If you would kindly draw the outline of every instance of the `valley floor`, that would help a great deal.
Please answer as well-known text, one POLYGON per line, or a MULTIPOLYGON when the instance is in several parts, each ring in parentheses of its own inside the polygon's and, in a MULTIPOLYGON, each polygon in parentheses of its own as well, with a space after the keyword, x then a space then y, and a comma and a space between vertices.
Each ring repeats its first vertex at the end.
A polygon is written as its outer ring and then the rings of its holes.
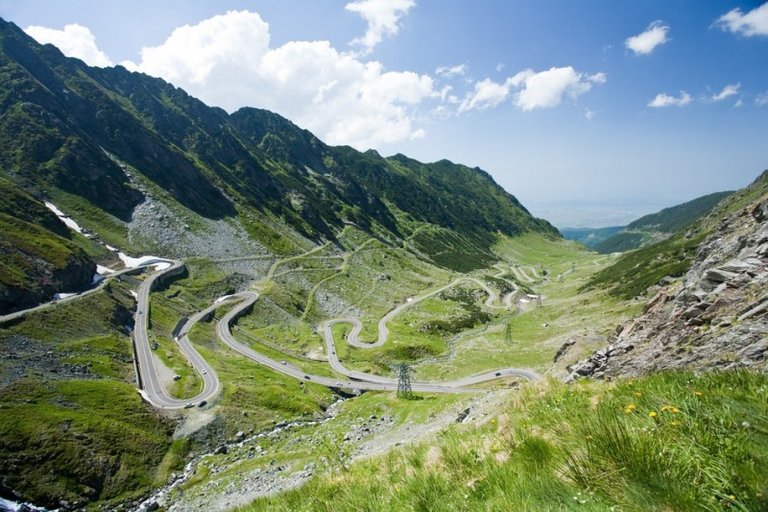
MULTIPOLYGON (((589 277, 612 262, 612 258, 589 253, 572 244, 535 235, 501 240, 496 248, 500 261, 493 267, 468 274, 450 272, 417 259, 403 248, 390 247, 349 226, 341 235, 339 246, 323 245, 284 259, 186 260, 187 275, 158 286, 138 308, 149 315, 146 343, 156 347, 151 353, 164 396, 180 406, 171 418, 153 413, 146 405, 122 402, 119 409, 103 403, 107 416, 125 408, 155 417, 134 424, 140 430, 173 429, 169 445, 159 437, 156 455, 146 456, 119 490, 93 489, 92 496, 101 502, 146 508, 156 502, 171 510, 227 510, 311 481, 310 488, 335 475, 348 475, 372 456, 396 457, 400 446, 431 444, 459 427, 485 429, 517 397, 553 386, 546 379, 529 386, 519 377, 539 373, 562 379, 569 365, 602 346, 620 325, 640 309, 640 302, 620 301, 599 290, 580 291, 589 277), (231 317, 237 305, 223 301, 207 320, 196 314, 220 298, 245 288, 259 295, 257 302, 236 320, 231 317), (487 373, 487 382, 473 381, 471 393, 441 394, 420 391, 419 381, 439 383, 487 373), (394 363, 410 366, 415 396, 409 400, 398 396, 394 363), (271 361, 280 372, 249 360, 222 342, 222 325, 237 343, 271 361), (182 403, 198 404, 203 382, 213 374, 221 389, 204 407, 182 408, 182 403), (186 335, 193 349, 211 369, 203 374, 188 362, 177 340, 186 335), (380 384, 391 391, 349 392, 369 384, 380 384), (524 368, 530 373, 508 374, 498 368, 524 368), (156 486, 161 490, 148 495, 142 490, 156 486), (196 320, 179 329, 181 318, 196 320)), ((77 331, 58 331, 61 319, 88 315, 88 308, 130 307, 123 298, 149 278, 141 277, 110 282, 103 291, 32 314, 3 329, 4 348, 12 351, 21 340, 34 340, 55 359, 87 361, 83 376, 60 371, 52 381, 57 386, 122 386, 129 377, 130 344, 110 323, 95 326, 94 336, 113 337, 123 355, 110 366, 90 350, 77 331)), ((103 431, 91 418, 72 417, 72 411, 86 408, 86 396, 72 396, 71 403, 57 403, 48 383, 48 394, 31 399, 46 407, 35 433, 21 434, 29 425, 5 421, 0 425, 9 440, 26 434, 28 441, 4 448, 17 466, 30 456, 34 437, 61 429, 61 418, 69 416, 72 445, 61 447, 61 458, 79 452, 83 434, 105 443, 103 431)), ((29 385, 51 378, 40 366, 6 359, 3 372, 18 384, 4 387, 3 406, 24 415, 29 408, 29 385)), ((12 481, 13 489, 44 503, 52 494, 42 478, 32 473, 12 481)), ((59 495, 78 496, 76 470, 72 479, 57 481, 59 495)))

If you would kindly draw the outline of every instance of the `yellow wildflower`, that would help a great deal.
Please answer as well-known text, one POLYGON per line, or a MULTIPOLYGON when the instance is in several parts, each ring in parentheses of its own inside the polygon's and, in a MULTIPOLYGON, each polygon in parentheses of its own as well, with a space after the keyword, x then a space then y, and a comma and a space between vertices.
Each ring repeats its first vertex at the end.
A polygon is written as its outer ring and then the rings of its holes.
POLYGON ((704 394, 700 391, 696 390, 695 392, 694 390, 694 395, 698 397, 704 396, 702 395, 704 394))
POLYGON ((652 418, 656 418, 658 414, 657 413, 656 411, 653 411, 649 412, 648 416, 652 418))
POLYGON ((680 411, 677 407, 673 407, 671 410, 672 413, 675 414, 679 413, 680 411))
POLYGON ((636 397, 640 397, 643 395, 639 392, 635 392, 634 395, 636 397))
POLYGON ((630 414, 634 412, 636 408, 636 405, 631 403, 625 407, 624 411, 626 414, 630 414))

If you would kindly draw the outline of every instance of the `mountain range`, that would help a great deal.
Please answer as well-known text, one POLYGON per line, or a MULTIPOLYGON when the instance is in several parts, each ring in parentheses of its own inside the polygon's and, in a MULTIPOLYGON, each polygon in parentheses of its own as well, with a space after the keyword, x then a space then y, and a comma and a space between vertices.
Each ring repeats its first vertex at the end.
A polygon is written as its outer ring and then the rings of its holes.
MULTIPOLYGON (((25 194, 25 201, 50 201, 67 213, 76 214, 82 225, 114 246, 134 251, 149 250, 168 256, 242 255, 256 251, 286 254, 319 240, 332 240, 344 224, 353 224, 396 245, 409 237, 422 256, 449 268, 464 271, 490 264, 497 232, 513 235, 530 231, 558 237, 558 231, 544 220, 535 218, 483 170, 443 161, 425 164, 399 154, 385 159, 373 150, 362 153, 349 147, 331 147, 276 113, 245 107, 232 114, 208 106, 161 79, 130 72, 120 66, 98 69, 66 56, 51 45, 40 45, 10 22, 0 21, 0 79, 4 85, 0 97, 0 174, 25 194), (165 223, 151 234, 134 226, 148 208, 165 223), (225 229, 237 240, 227 246, 215 239, 225 229)), ((6 311, 48 298, 53 287, 66 292, 89 285, 91 263, 60 241, 66 255, 49 262, 44 254, 17 255, 6 243, 3 249, 4 270, 0 282, 0 310, 6 311), (62 281, 53 274, 64 262, 79 269, 74 280, 62 281), (15 260, 41 257, 48 262, 34 269, 15 260)), ((40 223, 46 237, 61 236, 61 228, 48 229, 40 223)))

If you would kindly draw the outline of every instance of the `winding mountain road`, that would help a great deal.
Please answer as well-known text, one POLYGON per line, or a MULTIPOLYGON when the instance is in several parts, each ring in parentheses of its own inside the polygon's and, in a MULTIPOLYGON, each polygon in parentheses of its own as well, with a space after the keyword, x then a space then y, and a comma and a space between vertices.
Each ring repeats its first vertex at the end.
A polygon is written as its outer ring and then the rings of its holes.
MULTIPOLYGON (((195 349, 189 338, 189 333, 195 324, 209 317, 217 308, 239 301, 216 325, 217 335, 225 345, 241 355, 280 373, 305 382, 311 382, 336 389, 395 391, 399 385, 396 379, 349 370, 342 365, 336 353, 333 326, 342 323, 352 324, 352 329, 345 342, 360 348, 376 348, 387 342, 389 335, 388 322, 406 309, 462 283, 470 283, 480 287, 488 296, 484 305, 489 308, 504 309, 512 307, 512 300, 519 289, 508 281, 515 289, 503 297, 499 306, 499 293, 479 279, 472 277, 460 277, 445 285, 398 305, 381 318, 378 324, 378 340, 369 343, 361 341, 359 336, 363 326, 359 319, 351 317, 330 319, 321 325, 330 367, 342 377, 338 378, 309 374, 291 365, 270 358, 236 340, 232 332, 232 326, 259 298, 259 293, 247 291, 221 298, 207 308, 191 316, 181 328, 175 340, 181 352, 201 378, 203 390, 192 398, 180 399, 170 396, 159 374, 157 361, 148 332, 151 305, 150 296, 153 288, 162 278, 183 272, 184 262, 160 259, 146 264, 145 268, 167 263, 171 266, 150 273, 137 290, 137 306, 133 336, 134 351, 141 396, 157 409, 175 410, 205 404, 221 392, 221 383, 214 369, 195 349)), ((539 375, 531 370, 516 368, 503 368, 455 380, 439 382, 412 382, 413 391, 436 393, 460 393, 481 391, 470 386, 508 377, 519 377, 531 380, 539 379, 539 375)), ((16 319, 32 311, 50 307, 56 303, 52 303, 1 317, 0 322, 16 319)), ((65 300, 71 300, 98 291, 98 287, 65 300)), ((279 262, 270 267, 269 276, 274 275, 279 262)), ((138 269, 127 269, 111 276, 136 271, 138 269)))
POLYGON ((222 304, 215 304, 191 317, 182 328, 178 338, 178 345, 181 351, 193 367, 201 376, 203 383, 203 391, 191 400, 185 400, 173 398, 168 394, 164 384, 159 377, 147 330, 150 308, 150 295, 152 288, 159 278, 165 275, 170 275, 184 268, 184 263, 176 261, 169 261, 173 264, 168 268, 149 275, 140 286, 137 293, 137 307, 133 337, 134 348, 141 387, 141 394, 149 403, 158 408, 169 409, 178 409, 183 408, 194 401, 198 403, 212 399, 219 393, 221 386, 217 375, 212 367, 194 348, 189 340, 187 335, 192 326, 222 304))
MULTIPOLYGON (((412 299, 394 308, 379 321, 377 342, 369 343, 360 341, 359 336, 363 325, 358 318, 337 318, 326 321, 321 327, 331 368, 343 377, 338 378, 309 374, 293 366, 266 356, 235 339, 231 329, 238 317, 246 312, 259 299, 259 293, 247 291, 221 298, 214 304, 190 317, 182 327, 176 340, 181 351, 202 378, 203 388, 201 393, 191 399, 176 399, 169 395, 159 377, 147 331, 150 306, 150 293, 154 285, 161 276, 179 272, 184 263, 174 261, 171 267, 152 274, 141 285, 138 292, 134 341, 143 397, 155 407, 165 409, 178 409, 206 402, 217 396, 221 389, 221 384, 215 371, 194 348, 188 337, 190 331, 196 323, 208 317, 216 309, 235 300, 240 302, 217 322, 216 333, 223 343, 239 354, 272 370, 299 380, 339 389, 396 391, 398 383, 396 379, 349 370, 342 365, 337 355, 333 333, 333 326, 342 323, 351 323, 353 327, 346 341, 351 345, 363 348, 371 348, 383 345, 389 338, 388 322, 405 309, 462 283, 472 283, 484 290, 488 295, 485 306, 495 308, 506 308, 511 306, 512 299, 518 288, 504 296, 501 306, 493 304, 499 300, 499 294, 482 281, 472 277, 460 277, 448 284, 412 299)), ((470 386, 508 377, 519 377, 531 380, 539 378, 538 374, 530 370, 517 368, 503 368, 451 381, 437 382, 412 382, 413 391, 437 393, 459 393, 481 391, 470 386)), ((274 275, 275 265, 271 270, 274 275)))

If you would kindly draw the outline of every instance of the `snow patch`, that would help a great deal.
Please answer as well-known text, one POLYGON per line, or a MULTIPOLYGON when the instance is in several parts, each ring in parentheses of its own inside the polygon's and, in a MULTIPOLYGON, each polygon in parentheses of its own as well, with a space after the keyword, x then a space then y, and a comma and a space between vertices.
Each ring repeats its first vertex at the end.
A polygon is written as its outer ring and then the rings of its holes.
POLYGON ((102 275, 111 274, 115 272, 115 271, 107 267, 100 265, 97 264, 97 272, 102 275))
POLYGON ((107 244, 104 244, 105 247, 109 250, 113 252, 117 252, 118 250, 118 249, 114 247, 107 244))
POLYGON ((225 295, 215 300, 215 303, 220 303, 225 301, 232 297, 232 295, 225 295))
POLYGON ((78 294, 76 293, 55 293, 53 297, 53 300, 60 300, 65 299, 69 297, 75 296, 78 294))
POLYGON ((100 282, 104 279, 104 277, 98 273, 95 273, 93 276, 92 281, 92 285, 96 284, 100 282))
POLYGON ((172 261, 168 260, 168 259, 155 256, 143 256, 136 258, 128 256, 123 252, 118 252, 118 256, 127 268, 134 268, 142 266, 154 266, 161 270, 168 268, 172 265, 172 261))
POLYGON ((44 203, 46 207, 50 210, 68 227, 74 231, 78 233, 83 234, 83 230, 76 222, 50 202, 45 201, 44 203))

